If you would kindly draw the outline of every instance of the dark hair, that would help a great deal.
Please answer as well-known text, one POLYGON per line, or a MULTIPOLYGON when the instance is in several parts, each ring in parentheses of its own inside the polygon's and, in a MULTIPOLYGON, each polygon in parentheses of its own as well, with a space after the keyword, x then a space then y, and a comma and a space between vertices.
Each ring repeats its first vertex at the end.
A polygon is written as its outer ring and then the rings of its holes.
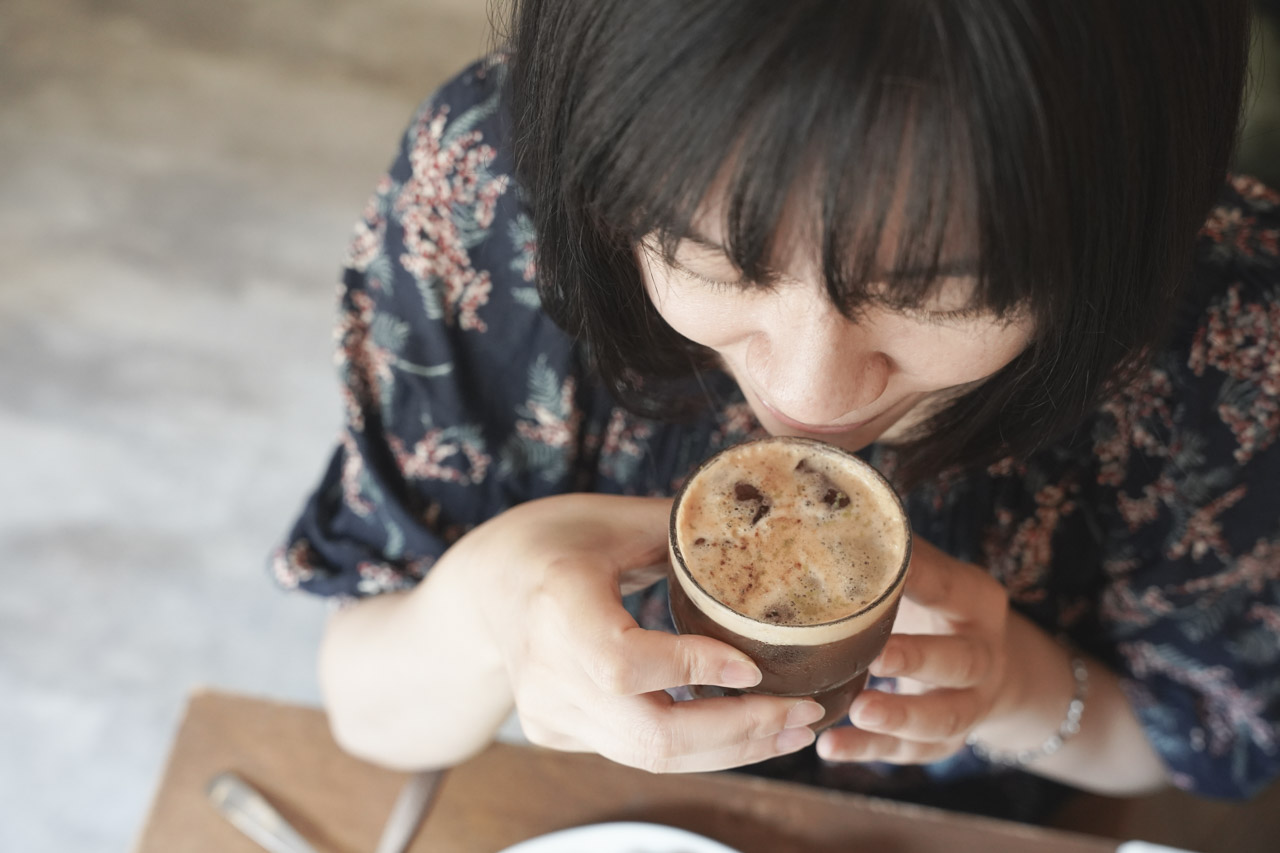
POLYGON ((672 416, 682 402, 669 380, 690 376, 707 364, 706 352, 666 326, 645 295, 634 251, 640 238, 656 232, 666 247, 688 235, 691 219, 717 179, 726 179, 725 227, 731 260, 751 279, 767 261, 782 212, 798 181, 817 189, 824 283, 836 305, 851 318, 871 298, 910 306, 940 278, 944 237, 960 224, 973 236, 980 307, 1002 312, 1028 310, 1037 330, 1030 346, 1006 367, 938 412, 901 453, 904 479, 917 480, 953 464, 976 465, 1023 454, 1077 424, 1142 356, 1163 339, 1192 270, 1194 239, 1224 179, 1238 123, 1248 48, 1248 3, 1240 0, 516 0, 510 19, 508 95, 517 175, 534 217, 540 290, 548 312, 582 342, 619 401, 644 414, 672 416), (901 217, 891 271, 876 268, 889 213, 901 217))

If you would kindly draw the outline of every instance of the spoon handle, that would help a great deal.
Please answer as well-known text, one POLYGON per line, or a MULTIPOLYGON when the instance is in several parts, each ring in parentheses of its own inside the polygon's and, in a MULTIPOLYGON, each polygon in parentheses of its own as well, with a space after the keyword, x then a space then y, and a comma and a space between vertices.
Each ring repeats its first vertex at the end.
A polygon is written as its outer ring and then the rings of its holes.
POLYGON ((235 773, 225 771, 209 781, 206 792, 213 805, 235 826, 261 846, 272 853, 318 853, 257 790, 235 773))

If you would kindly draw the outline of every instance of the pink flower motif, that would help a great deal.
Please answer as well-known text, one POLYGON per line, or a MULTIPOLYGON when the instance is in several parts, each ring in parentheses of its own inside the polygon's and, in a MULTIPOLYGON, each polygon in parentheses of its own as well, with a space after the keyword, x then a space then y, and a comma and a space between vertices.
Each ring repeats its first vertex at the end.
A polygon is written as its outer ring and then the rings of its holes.
POLYGON ((1142 497, 1134 498, 1121 492, 1117 497, 1118 507, 1122 518, 1126 521, 1131 531, 1135 531, 1144 525, 1155 521, 1161 507, 1168 505, 1176 498, 1177 486, 1165 472, 1156 481, 1144 487, 1142 497))
POLYGON ((1266 720, 1266 698, 1244 692, 1235 684, 1230 668, 1223 666, 1204 666, 1188 669, 1183 661, 1175 661, 1150 642, 1122 643, 1120 649, 1135 677, 1145 679, 1158 675, 1196 691, 1210 737, 1208 747, 1211 754, 1222 755, 1229 751, 1239 735, 1247 731, 1253 743, 1269 753, 1276 748, 1280 727, 1266 720))
POLYGON ((622 454, 638 458, 643 452, 638 442, 651 437, 653 430, 652 424, 634 420, 629 413, 620 408, 614 408, 607 426, 601 452, 607 455, 622 454))
POLYGON ((1248 618, 1258 621, 1280 637, 1280 608, 1269 606, 1259 602, 1252 605, 1247 614, 1248 618))
POLYGON ((277 549, 273 557, 271 565, 273 575, 277 583, 284 589, 294 589, 311 580, 315 574, 314 564, 315 558, 308 542, 301 540, 288 549, 277 549))
POLYGON ((574 378, 570 376, 565 378, 560 390, 558 412, 541 402, 531 399, 525 403, 524 410, 533 421, 525 419, 517 422, 516 427, 518 434, 527 439, 556 448, 564 448, 570 445, 576 436, 581 415, 574 405, 574 378))
POLYGON ((766 434, 748 403, 741 402, 725 406, 719 414, 717 428, 711 436, 711 447, 718 447, 762 437, 766 434))
POLYGON ((983 542, 984 563, 992 574, 1004 585, 1014 600, 1025 602, 1040 601, 1045 595, 1044 582, 1052 565, 1053 537, 1061 520, 1071 515, 1077 506, 1068 496, 1068 490, 1056 485, 1046 485, 1035 496, 1037 507, 1035 514, 1014 526, 1014 515, 1007 509, 998 509, 994 524, 986 531, 983 542))
POLYGON ((362 561, 357 564, 357 590, 364 595, 370 596, 407 588, 412 585, 412 581, 404 574, 396 570, 387 563, 379 562, 362 561))
POLYGON ((1213 209, 1202 228, 1201 233, 1217 244, 1230 247, 1246 257, 1252 257, 1254 253, 1252 242, 1256 217, 1246 216, 1239 207, 1220 206, 1213 209))
POLYGON ((1280 431, 1280 301, 1273 300, 1268 303, 1243 301, 1240 284, 1229 287, 1225 301, 1211 308, 1206 323, 1196 332, 1187 366, 1199 377, 1211 366, 1224 373, 1248 393, 1227 394, 1218 409, 1219 415, 1238 441, 1239 447, 1233 452, 1237 461, 1243 463, 1275 441, 1280 431))
POLYGON ((1261 202, 1268 205, 1280 205, 1280 194, 1255 178, 1245 175, 1231 175, 1230 182, 1234 190, 1246 200, 1252 202, 1261 202))
POLYGON ((1145 627, 1174 612, 1177 608, 1158 587, 1148 587, 1138 593, 1127 578, 1109 587, 1104 593, 1101 602, 1102 614, 1106 621, 1118 625, 1124 625, 1132 628, 1145 627))
POLYGON ((1021 476, 1025 474, 1026 468, 1025 464, 1019 462, 1016 457, 1010 456, 1001 459, 989 465, 987 470, 989 475, 994 478, 1012 477, 1016 475, 1021 476))
MULTIPOLYGON (((394 185, 389 175, 384 175, 377 186, 374 195, 366 204, 361 221, 357 223, 343 266, 365 273, 372 261, 379 255, 385 236, 386 220, 382 213, 382 202, 392 191, 394 185)), ((371 280, 369 284, 377 290, 383 286, 383 282, 371 280)))
POLYGON ((344 402, 347 408, 348 422, 354 430, 362 430, 364 426, 363 408, 372 406, 380 399, 383 387, 392 383, 393 377, 391 368, 396 359, 395 355, 373 341, 372 330, 376 304, 366 292, 354 291, 349 296, 354 309, 342 310, 334 334, 337 345, 335 352, 335 365, 344 378, 344 402))
POLYGON ((365 470, 364 460, 350 431, 343 430, 340 439, 344 451, 341 478, 341 483, 345 505, 358 515, 365 518, 374 511, 373 503, 364 496, 362 488, 362 481, 365 470))
POLYGON ((387 441, 402 473, 408 479, 441 481, 467 485, 477 483, 483 480, 491 460, 481 449, 477 443, 466 437, 447 438, 445 430, 437 428, 430 430, 408 450, 399 436, 389 436, 387 441), (449 464, 461 462, 460 454, 466 461, 466 469, 449 464))
POLYGON ((1101 410, 1104 415, 1109 415, 1114 428, 1094 441, 1094 454, 1099 463, 1097 479, 1100 485, 1118 486, 1124 482, 1132 451, 1139 450, 1151 456, 1165 457, 1169 452, 1143 423, 1153 419, 1166 428, 1172 425, 1171 404, 1172 384, 1166 371, 1154 367, 1104 403, 1101 410))
MULTIPOLYGON (((1191 580, 1175 588, 1177 594, 1197 595, 1243 588, 1255 595, 1261 594, 1268 585, 1280 579, 1280 544, 1260 538, 1250 553, 1241 556, 1233 560, 1224 558, 1226 568, 1220 572, 1191 580)), ((1263 605, 1257 603, 1255 610, 1263 605)))
POLYGON ((524 259, 524 263, 521 269, 521 274, 524 281, 529 282, 533 282, 537 276, 536 253, 536 245, 531 239, 523 243, 519 248, 519 253, 518 257, 524 259))
POLYGON ((414 128, 409 155, 412 174, 396 198, 395 209, 404 232, 404 252, 399 259, 404 268, 421 281, 436 281, 446 322, 456 322, 459 328, 483 332, 488 328, 477 312, 490 299, 491 283, 488 271, 478 271, 472 266, 468 249, 475 229, 487 229, 492 223, 497 200, 507 189, 509 176, 490 177, 486 170, 496 154, 491 146, 479 144, 484 136, 476 129, 445 141, 448 109, 446 105, 433 115, 424 115, 414 128))
POLYGON ((640 443, 651 437, 653 433, 652 423, 636 419, 622 408, 614 408, 604 434, 601 450, 600 470, 606 476, 619 480, 627 479, 627 474, 632 470, 637 461, 643 457, 644 449, 640 443))
POLYGON ((1221 525, 1217 517, 1227 509, 1239 502, 1247 492, 1246 485, 1239 485, 1194 512, 1187 522, 1183 536, 1169 549, 1169 557, 1176 560, 1189 552, 1194 560, 1201 560, 1211 549, 1224 561, 1230 560, 1229 547, 1223 538, 1221 525))

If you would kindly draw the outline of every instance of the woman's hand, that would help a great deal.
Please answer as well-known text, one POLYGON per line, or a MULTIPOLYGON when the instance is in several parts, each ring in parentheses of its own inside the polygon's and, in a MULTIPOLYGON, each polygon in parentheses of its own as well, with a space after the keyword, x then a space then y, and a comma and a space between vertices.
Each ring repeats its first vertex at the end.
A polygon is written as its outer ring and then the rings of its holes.
POLYGON ((702 771, 739 766, 797 750, 813 741, 807 725, 822 717, 822 707, 813 701, 749 695, 676 703, 664 689, 690 684, 745 688, 759 683, 760 671, 741 651, 707 637, 642 630, 621 605, 621 594, 642 588, 665 576, 670 500, 566 494, 521 505, 477 528, 455 546, 466 559, 474 582, 467 584, 507 671, 511 690, 525 733, 534 743, 562 750, 596 752, 618 762, 657 772, 702 771))
POLYGON ((870 668, 873 675, 899 678, 897 694, 866 690, 853 703, 850 716, 856 728, 845 727, 826 731, 817 744, 820 756, 834 761, 882 761, 901 764, 931 763, 959 751, 969 733, 1002 713, 1003 706, 1013 701, 1007 684, 1009 607, 1006 590, 979 567, 956 560, 926 542, 916 538, 906 585, 891 638, 870 668))

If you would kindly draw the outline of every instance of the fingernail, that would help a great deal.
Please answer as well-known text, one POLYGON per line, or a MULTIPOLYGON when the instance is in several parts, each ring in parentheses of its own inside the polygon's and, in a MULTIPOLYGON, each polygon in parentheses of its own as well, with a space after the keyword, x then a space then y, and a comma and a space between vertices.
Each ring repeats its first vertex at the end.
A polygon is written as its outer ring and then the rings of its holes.
POLYGON ((820 720, 826 714, 823 706, 815 701, 805 700, 795 704, 789 709, 784 726, 787 729, 797 728, 810 725, 820 720))
POLYGON ((867 703, 855 711, 854 722, 859 725, 874 727, 884 726, 887 721, 888 717, 886 709, 878 703, 867 703))
POLYGON ((748 688, 759 684, 762 678, 762 674, 758 667, 749 661, 736 659, 728 662, 723 668, 720 683, 724 686, 735 688, 748 688))
POLYGON ((892 648, 883 651, 879 658, 877 669, 882 676, 892 676, 900 672, 904 664, 904 658, 900 651, 892 648))
POLYGON ((787 729, 778 734, 775 740, 775 747, 779 753, 793 752, 807 746, 815 740, 816 735, 812 730, 806 727, 787 729))

